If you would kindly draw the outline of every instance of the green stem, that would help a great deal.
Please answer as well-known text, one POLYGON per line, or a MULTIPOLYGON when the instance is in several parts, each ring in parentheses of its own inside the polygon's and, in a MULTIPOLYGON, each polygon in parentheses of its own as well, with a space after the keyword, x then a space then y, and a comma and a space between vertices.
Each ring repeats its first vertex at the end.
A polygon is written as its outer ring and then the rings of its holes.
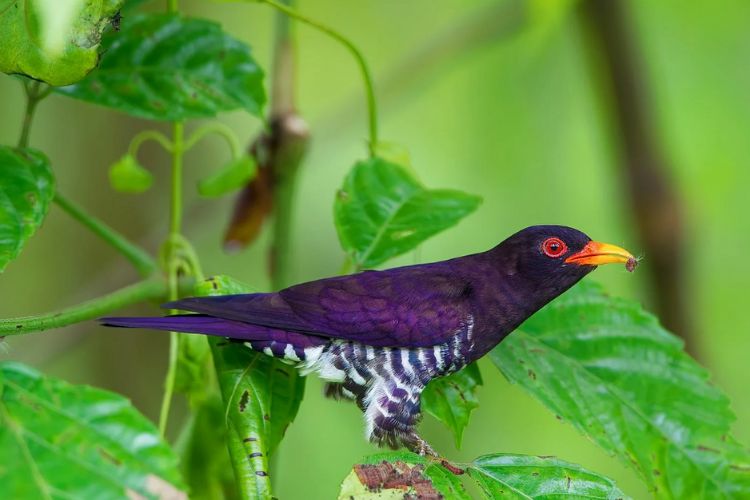
POLYGON ((81 208, 58 192, 56 192, 54 201, 61 208, 72 217, 105 241, 118 251, 133 264, 140 274, 144 277, 151 275, 157 268, 155 260, 144 250, 130 242, 122 235, 98 219, 88 214, 81 208))
POLYGON ((345 275, 349 274, 353 271, 359 271, 358 266, 356 266, 351 256, 347 255, 345 258, 339 271, 339 275, 345 275))
POLYGON ((240 157, 241 147, 236 135, 232 129, 220 122, 211 122, 198 127, 185 141, 183 151, 188 151, 194 147, 196 143, 209 134, 217 134, 224 138, 231 151, 233 159, 240 157))
POLYGON ((377 120, 377 110, 372 77, 366 62, 363 56, 357 47, 349 40, 333 29, 305 16, 296 10, 275 0, 259 0, 273 7, 291 17, 299 21, 307 24, 325 33, 345 46, 351 53, 357 62, 361 72, 365 88, 369 120, 369 151, 371 156, 374 156, 378 141, 377 120))
POLYGON ((108 294, 60 311, 34 316, 4 319, 0 320, 0 336, 7 336, 24 334, 58 328, 85 321, 95 319, 124 306, 144 301, 164 299, 168 291, 165 283, 161 281, 150 280, 137 283, 108 294))
POLYGON ((27 97, 26 102, 26 108, 21 133, 19 138, 18 147, 20 148, 24 148, 28 147, 31 126, 33 122, 34 113, 39 102, 49 94, 48 89, 41 91, 40 90, 42 84, 38 81, 34 81, 30 82, 26 81, 23 83, 27 97))
MULTIPOLYGON (((178 282, 178 274, 183 267, 181 246, 176 243, 183 240, 181 233, 182 209, 182 180, 184 145, 184 126, 182 122, 173 122, 172 153, 171 197, 170 212, 169 234, 166 244, 166 265, 169 300, 175 300, 179 297, 178 282)), ((168 365, 159 419, 159 428, 161 435, 165 435, 172 400, 175 388, 176 374, 178 359, 178 346, 179 338, 177 332, 170 332, 170 341, 168 365)))
POLYGON ((144 142, 151 140, 160 144, 165 151, 171 153, 173 146, 170 140, 160 132, 155 130, 145 130, 134 136, 129 145, 128 152, 131 156, 135 157, 137 154, 139 149, 144 142))
POLYGON ((178 0, 167 0, 167 12, 170 13, 178 13, 179 9, 178 0))
POLYGON ((182 212, 182 175, 183 167, 182 162, 184 150, 183 137, 184 139, 184 126, 182 122, 173 122, 172 156, 171 195, 170 218, 170 224, 169 228, 170 236, 180 235, 181 230, 182 212))
POLYGON ((292 250, 290 243, 291 236, 293 200, 296 175, 296 171, 290 174, 280 176, 274 189, 274 220, 272 228, 272 257, 271 284, 273 290, 279 290, 290 285, 290 266, 292 250))

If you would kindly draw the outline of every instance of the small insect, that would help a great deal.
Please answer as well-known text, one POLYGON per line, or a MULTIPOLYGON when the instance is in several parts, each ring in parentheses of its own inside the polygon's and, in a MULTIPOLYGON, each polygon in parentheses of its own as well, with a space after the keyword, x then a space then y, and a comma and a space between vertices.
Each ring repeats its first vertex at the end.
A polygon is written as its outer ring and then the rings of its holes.
POLYGON ((637 266, 639 262, 638 259, 634 258, 635 257, 630 257, 625 264, 626 270, 630 272, 633 272, 637 266))

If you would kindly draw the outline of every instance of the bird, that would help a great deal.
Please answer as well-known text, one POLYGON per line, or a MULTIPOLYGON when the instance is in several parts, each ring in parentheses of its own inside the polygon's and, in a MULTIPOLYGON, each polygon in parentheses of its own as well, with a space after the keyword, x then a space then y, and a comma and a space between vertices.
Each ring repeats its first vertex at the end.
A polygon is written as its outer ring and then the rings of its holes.
POLYGON ((440 457, 415 429, 421 417, 420 398, 429 381, 454 373, 488 353, 529 317, 602 264, 621 263, 631 272, 638 262, 632 254, 618 246, 594 241, 578 229, 556 225, 538 225, 522 229, 487 251, 442 261, 383 270, 371 270, 298 284, 276 292, 185 298, 166 304, 162 307, 189 312, 163 317, 102 317, 101 323, 108 326, 154 329, 221 336, 296 366, 303 376, 314 372, 326 382, 326 396, 354 401, 364 414, 366 437, 376 445, 407 449, 424 456, 440 457))

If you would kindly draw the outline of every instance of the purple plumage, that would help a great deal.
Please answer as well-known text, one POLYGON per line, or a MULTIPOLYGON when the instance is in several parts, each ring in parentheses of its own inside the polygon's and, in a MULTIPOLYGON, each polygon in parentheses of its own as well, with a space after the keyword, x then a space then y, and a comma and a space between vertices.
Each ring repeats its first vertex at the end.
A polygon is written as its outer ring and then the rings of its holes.
POLYGON ((416 452, 435 454, 414 430, 420 416, 420 395, 429 380, 449 374, 482 357, 535 311, 566 290, 601 263, 624 262, 633 256, 615 246, 598 244, 579 231, 561 226, 535 226, 522 230, 489 251, 440 262, 331 278, 296 285, 275 293, 185 298, 164 306, 195 313, 156 318, 103 318, 104 325, 177 331, 220 336, 244 342, 248 347, 296 364, 304 374, 315 372, 329 382, 328 395, 355 400, 365 414, 369 439, 393 447, 403 445, 416 452), (605 247, 609 253, 605 254, 596 250, 605 247))

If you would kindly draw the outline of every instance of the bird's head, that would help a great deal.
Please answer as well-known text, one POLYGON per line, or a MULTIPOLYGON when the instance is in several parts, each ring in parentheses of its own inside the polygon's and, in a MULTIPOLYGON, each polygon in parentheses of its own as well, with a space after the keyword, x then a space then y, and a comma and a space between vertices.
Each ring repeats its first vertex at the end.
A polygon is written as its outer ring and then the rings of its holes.
POLYGON ((544 225, 527 227, 508 238, 493 250, 504 273, 515 276, 519 284, 535 291, 535 295, 550 300, 570 287, 599 265, 614 263, 624 264, 631 272, 638 262, 633 255, 618 246, 594 241, 581 231, 566 226, 544 225))

